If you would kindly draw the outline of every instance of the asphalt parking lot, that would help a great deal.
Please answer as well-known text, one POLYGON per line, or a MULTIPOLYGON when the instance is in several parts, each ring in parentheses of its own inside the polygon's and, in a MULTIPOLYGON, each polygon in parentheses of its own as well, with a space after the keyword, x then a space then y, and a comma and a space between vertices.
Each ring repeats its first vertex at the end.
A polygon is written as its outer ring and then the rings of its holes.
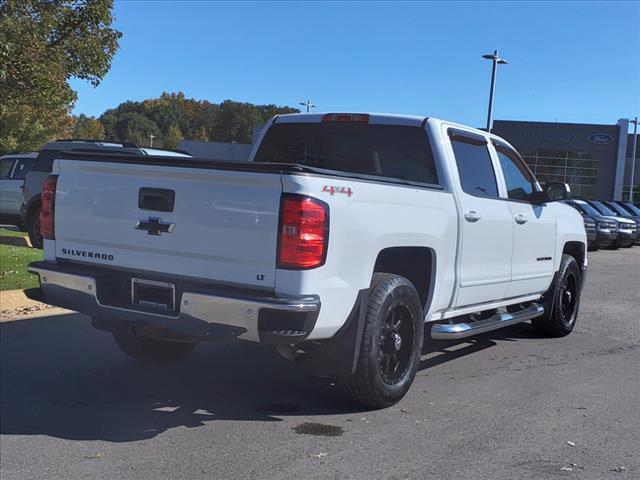
POLYGON ((166 367, 141 366, 121 354, 108 334, 92 329, 86 317, 76 314, 42 316, 1 322, 0 475, 4 479, 157 479, 161 478, 288 479, 315 478, 344 479, 523 479, 559 478, 594 479, 640 479, 640 247, 591 253, 589 274, 576 330, 566 339, 540 338, 525 324, 463 342, 427 342, 420 371, 408 396, 396 406, 382 411, 365 411, 345 401, 330 380, 311 376, 302 366, 290 365, 262 346, 247 344, 201 345, 182 364, 166 367))

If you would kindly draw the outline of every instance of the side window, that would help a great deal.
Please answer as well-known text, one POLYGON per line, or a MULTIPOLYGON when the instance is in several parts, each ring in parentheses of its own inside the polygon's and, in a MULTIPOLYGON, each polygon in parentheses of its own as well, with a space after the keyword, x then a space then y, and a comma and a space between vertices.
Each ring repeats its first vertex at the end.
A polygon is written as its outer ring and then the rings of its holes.
POLYGON ((12 168, 15 161, 15 158, 3 158, 5 159, 0 159, 0 178, 5 179, 9 178, 10 173, 12 168))
POLYGON ((24 179, 33 166, 35 162, 35 158, 26 158, 24 159, 19 159, 16 166, 11 179, 24 179))
POLYGON ((529 200, 534 190, 534 180, 530 173, 523 164, 516 156, 513 152, 503 147, 497 146, 496 150, 504 176, 507 190, 508 198, 520 200, 529 200))
POLYGON ((472 143, 452 138, 452 145, 458 170, 463 191, 471 195, 498 198, 498 193, 497 184, 494 170, 490 155, 486 144, 472 143))

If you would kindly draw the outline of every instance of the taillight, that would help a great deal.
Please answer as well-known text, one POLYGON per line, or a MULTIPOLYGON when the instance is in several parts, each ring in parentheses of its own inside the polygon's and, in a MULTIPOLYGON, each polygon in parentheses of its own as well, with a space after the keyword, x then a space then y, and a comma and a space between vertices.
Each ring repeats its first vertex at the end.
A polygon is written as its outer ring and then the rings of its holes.
POLYGON ((369 114, 340 113, 331 113, 325 114, 322 118, 322 122, 346 122, 365 123, 369 122, 369 114))
POLYGON ((295 194, 284 194, 281 201, 279 231, 278 258, 278 268, 291 269, 308 269, 321 266, 325 263, 329 231, 329 212, 327 204, 317 199, 295 194))
POLYGON ((43 238, 52 240, 55 239, 54 216, 57 179, 56 175, 50 176, 44 181, 41 196, 40 225, 40 232, 43 238))

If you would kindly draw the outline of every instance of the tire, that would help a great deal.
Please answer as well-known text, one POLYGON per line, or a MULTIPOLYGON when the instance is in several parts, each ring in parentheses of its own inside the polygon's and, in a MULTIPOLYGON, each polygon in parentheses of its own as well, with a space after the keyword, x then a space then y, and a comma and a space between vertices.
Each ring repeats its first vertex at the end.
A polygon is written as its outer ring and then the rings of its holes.
POLYGON ((424 321, 420 299, 413 284, 402 276, 386 273, 376 273, 373 278, 368 301, 364 327, 355 374, 341 376, 340 382, 347 395, 357 402, 372 408, 383 408, 393 405, 403 398, 412 384, 420 362, 424 337, 424 321))
POLYGON ((40 207, 35 207, 29 214, 27 220, 26 228, 32 247, 34 248, 43 249, 43 240, 42 236, 40 232, 40 207))
POLYGON ((117 345, 124 353, 138 361, 145 363, 168 363, 175 362, 182 359, 194 349, 197 344, 195 343, 172 342, 131 335, 127 332, 114 332, 113 335, 117 345))
POLYGON ((540 318, 531 320, 533 327, 537 332, 547 336, 556 337, 562 337, 568 335, 574 328, 578 313, 580 303, 581 287, 581 272, 578 263, 575 258, 567 254, 563 254, 556 281, 548 293, 549 297, 545 304, 545 310, 548 306, 549 313, 540 318))

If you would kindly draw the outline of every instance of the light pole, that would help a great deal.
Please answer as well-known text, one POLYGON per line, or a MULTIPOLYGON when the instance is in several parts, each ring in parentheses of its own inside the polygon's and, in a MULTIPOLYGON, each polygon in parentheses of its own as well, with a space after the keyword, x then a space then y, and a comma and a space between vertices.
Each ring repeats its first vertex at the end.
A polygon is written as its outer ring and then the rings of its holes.
POLYGON ((307 100, 307 102, 300 102, 299 105, 306 106, 306 112, 309 113, 311 108, 315 108, 317 106, 313 104, 312 104, 310 100, 307 100))
POLYGON ((150 142, 150 148, 154 147, 153 146, 153 138, 155 138, 155 135, 151 134, 149 134, 150 142))
POLYGON ((488 111, 487 120, 487 124, 486 128, 489 133, 491 131, 492 123, 493 100, 495 88, 495 84, 497 69, 497 64, 505 64, 509 63, 506 60, 499 58, 497 49, 496 51, 495 49, 493 54, 488 54, 481 56, 484 58, 492 61, 492 73, 490 91, 488 111))
POLYGON ((633 143, 631 155, 631 172, 630 183, 629 202, 633 204, 634 194, 634 185, 635 165, 636 159, 637 137, 638 118, 637 115, 634 119, 629 122, 634 124, 633 143))

